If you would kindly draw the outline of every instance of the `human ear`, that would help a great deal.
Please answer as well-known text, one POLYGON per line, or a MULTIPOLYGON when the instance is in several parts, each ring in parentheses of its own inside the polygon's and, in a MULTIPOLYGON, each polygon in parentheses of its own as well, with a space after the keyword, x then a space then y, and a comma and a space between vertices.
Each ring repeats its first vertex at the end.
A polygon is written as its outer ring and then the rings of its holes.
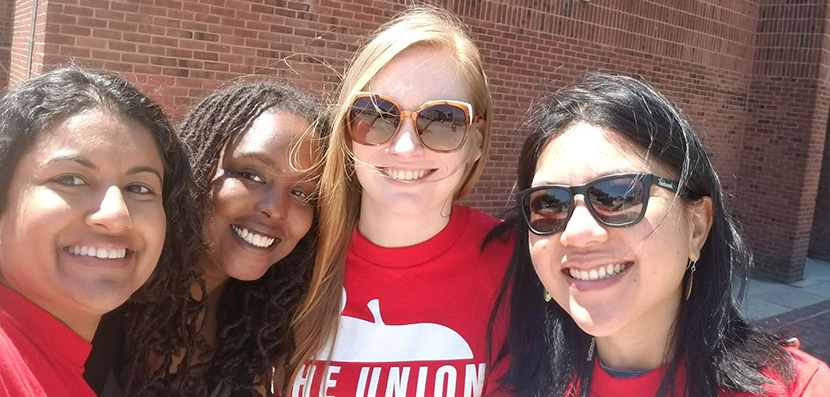
POLYGON ((692 232, 689 241, 689 260, 696 261, 700 258, 700 253, 706 241, 712 225, 713 219, 713 205, 711 197, 704 197, 698 202, 688 206, 688 213, 692 228, 692 232))
POLYGON ((487 125, 487 121, 483 119, 479 119, 471 125, 471 130, 470 132, 471 136, 474 140, 473 145, 471 145, 471 152, 468 158, 467 163, 473 163, 480 159, 482 153, 482 149, 484 138, 484 134, 486 130, 487 125))

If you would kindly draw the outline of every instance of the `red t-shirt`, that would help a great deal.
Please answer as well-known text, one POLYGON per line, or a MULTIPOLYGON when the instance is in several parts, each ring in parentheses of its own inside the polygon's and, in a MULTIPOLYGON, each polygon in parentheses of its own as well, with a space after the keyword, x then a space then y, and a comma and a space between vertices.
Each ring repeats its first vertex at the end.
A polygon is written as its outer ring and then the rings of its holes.
POLYGON ((85 362, 92 346, 58 320, 35 304, 0 283, 0 396, 18 397, 25 396, 49 396, 94 397, 95 395, 82 377, 85 362))
MULTIPOLYGON (((789 389, 779 383, 765 386, 766 393, 764 397, 785 397, 792 396, 815 397, 830 397, 830 370, 826 364, 804 352, 793 348, 787 348, 793 358, 795 377, 789 389)), ((641 376, 630 378, 615 378, 608 374, 596 360, 594 369, 590 392, 590 397, 647 396, 655 396, 662 380, 665 367, 658 368, 641 376)), ((750 397, 754 394, 746 393, 739 393, 722 390, 719 395, 731 397, 750 397)), ((676 385, 682 385, 685 379, 682 368, 677 371, 676 385)), ((683 396, 682 387, 677 387, 675 396, 683 396)))
MULTIPOLYGON (((454 205, 448 225, 432 239, 410 247, 388 248, 376 246, 355 230, 347 258, 344 286, 344 302, 330 368, 324 376, 327 352, 319 353, 317 365, 303 367, 299 376, 288 389, 289 397, 318 396, 321 385, 327 385, 325 396, 431 396, 435 395, 480 396, 491 388, 491 381, 484 387, 485 379, 497 379, 495 373, 503 370, 489 368, 486 352, 488 321, 513 248, 513 241, 495 241, 481 251, 485 235, 500 221, 471 208, 454 205)), ((503 342, 504 331, 501 327, 496 340, 503 342)), ((497 324, 506 324, 507 318, 499 318, 497 324)))

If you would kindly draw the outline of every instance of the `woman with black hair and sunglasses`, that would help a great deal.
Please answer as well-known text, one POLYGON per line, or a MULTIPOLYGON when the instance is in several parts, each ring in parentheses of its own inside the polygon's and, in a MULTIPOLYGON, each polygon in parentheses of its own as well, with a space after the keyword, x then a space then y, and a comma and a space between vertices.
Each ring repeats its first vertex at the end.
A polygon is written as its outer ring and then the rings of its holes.
POLYGON ((724 209, 721 186, 708 155, 688 121, 663 96, 644 83, 626 77, 592 74, 577 84, 557 92, 542 100, 529 122, 530 133, 521 152, 518 174, 518 208, 507 225, 519 225, 518 240, 504 288, 511 286, 512 295, 502 294, 511 312, 508 346, 511 366, 503 383, 518 396, 667 396, 830 395, 830 372, 826 364, 794 348, 782 346, 780 337, 759 330, 744 320, 736 307, 733 282, 751 263, 751 257, 732 218, 724 209))

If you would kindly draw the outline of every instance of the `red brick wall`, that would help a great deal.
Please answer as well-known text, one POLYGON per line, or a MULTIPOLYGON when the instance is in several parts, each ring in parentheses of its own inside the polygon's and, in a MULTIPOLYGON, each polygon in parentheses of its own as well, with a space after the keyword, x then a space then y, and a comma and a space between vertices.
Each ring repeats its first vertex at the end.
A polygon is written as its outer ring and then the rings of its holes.
MULTIPOLYGON (((830 120, 828 120, 828 124, 825 130, 824 147, 824 152, 822 161, 820 181, 817 194, 811 239, 808 254, 810 257, 830 261, 830 130, 830 120)), ((830 40, 825 39, 822 53, 821 54, 822 59, 821 64, 826 68, 822 68, 821 80, 826 81, 828 77, 827 74, 826 65, 830 64, 830 40)), ((824 29, 825 33, 830 33, 830 27, 827 20, 829 11, 825 12, 824 29)), ((816 107, 816 112, 830 112, 827 106, 823 109, 816 107)))
POLYGON ((749 118, 744 137, 740 164, 741 186, 738 193, 740 206, 736 207, 745 226, 760 273, 784 281, 795 281, 801 278, 810 240, 830 105, 830 85, 828 72, 827 49, 830 44, 826 27, 828 20, 828 4, 821 0, 804 1, 794 4, 785 0, 768 0, 761 4, 756 61, 749 93, 749 118))
POLYGON ((17 0, 14 7, 13 36, 11 51, 9 86, 26 79, 30 75, 36 75, 42 71, 44 55, 44 49, 45 29, 48 4, 48 0, 17 0), (35 21, 34 36, 32 30, 32 19, 33 6, 37 2, 37 17, 35 21), (32 56, 29 58, 30 48, 32 56))
POLYGON ((0 0, 0 90, 6 89, 8 83, 12 40, 13 34, 15 0, 0 0))
MULTIPOLYGON (((772 247, 758 258, 790 269, 806 251, 813 211, 808 198, 815 198, 818 173, 805 160, 820 161, 821 153, 810 144, 790 152, 797 139, 812 142, 823 140, 828 105, 816 113, 825 100, 824 89, 810 65, 828 65, 827 52, 813 51, 814 41, 803 42, 797 24, 809 18, 804 12, 826 11, 789 4, 790 11, 776 9, 778 1, 721 0, 657 1, 547 1, 446 0, 429 2, 448 8, 469 25, 483 55, 492 86, 495 108, 493 149, 487 169, 466 203, 497 215, 511 197, 517 152, 523 139, 517 132, 529 105, 542 91, 559 88, 588 70, 599 69, 643 76, 676 101, 705 139, 729 195, 748 199, 750 204, 732 199, 756 246, 772 247), (783 176, 766 176, 772 164, 795 170, 797 187, 807 186, 786 204, 795 206, 781 219, 760 197, 761 190, 780 189, 783 176), (788 92, 797 87, 795 104, 781 109, 766 121, 784 123, 784 129, 772 136, 762 135, 770 126, 756 119, 767 114, 762 106, 777 93, 788 92), (797 230, 797 236, 758 233, 774 217, 781 230, 797 230), (768 150, 768 156, 745 164, 742 157, 759 157, 755 149, 768 150), (807 46, 793 53, 784 53, 780 48, 807 46), (771 254, 775 251, 788 252, 786 261, 771 254), (783 19, 793 22, 783 28, 778 23, 783 19), (782 19, 774 12, 792 12, 782 19)), ((193 101, 231 79, 252 74, 275 75, 322 94, 330 93, 362 36, 370 32, 412 0, 48 0, 43 64, 46 69, 73 60, 96 67, 119 71, 164 104, 174 118, 183 115, 193 101)), ((17 23, 24 7, 32 0, 18 0, 17 23)), ((786 269, 783 279, 789 279, 794 272, 786 269)), ((16 22, 15 49, 20 42, 16 22)))
POLYGON ((672 97, 692 119, 695 126, 706 135, 717 165, 729 189, 738 168, 739 139, 745 121, 748 75, 751 69, 756 16, 754 6, 748 2, 734 2, 726 7, 703 1, 665 6, 641 2, 541 2, 530 8, 515 5, 523 2, 511 2, 507 5, 481 1, 481 7, 475 9, 460 1, 444 4, 471 26, 485 59, 485 66, 491 78, 496 111, 495 122, 494 152, 482 181, 469 197, 471 203, 492 213, 502 212, 515 177, 516 158, 523 138, 517 130, 530 103, 543 90, 553 90, 571 82, 587 70, 605 70, 640 75, 672 97))
POLYGON ((812 258, 821 259, 826 261, 830 261, 830 204, 830 168, 830 140, 826 136, 821 175, 817 197, 809 250, 807 255, 812 258))

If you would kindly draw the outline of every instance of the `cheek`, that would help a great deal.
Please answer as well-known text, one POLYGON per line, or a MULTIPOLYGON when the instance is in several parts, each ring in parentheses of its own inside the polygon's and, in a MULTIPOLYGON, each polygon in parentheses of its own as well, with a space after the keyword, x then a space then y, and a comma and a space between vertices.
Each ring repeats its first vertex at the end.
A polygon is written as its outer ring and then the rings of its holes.
POLYGON ((313 219, 313 207, 305 205, 300 205, 298 204, 292 211, 289 219, 287 219, 291 233, 292 240, 298 241, 306 235, 310 229, 313 219))
POLYGON ((226 179, 219 181, 215 181, 209 200, 212 208, 211 213, 211 217, 220 217, 234 213, 239 208, 244 207, 246 200, 246 189, 237 181, 230 179, 226 179))
POLYGON ((163 246, 166 234, 167 220, 162 203, 160 202, 153 204, 149 203, 145 203, 137 208, 137 211, 132 211, 132 217, 133 225, 136 229, 141 230, 147 243, 146 250, 154 255, 160 253, 163 246))
POLYGON ((544 238, 531 234, 529 237, 529 250, 531 259, 535 270, 541 281, 546 285, 552 282, 551 278, 556 270, 558 262, 557 254, 554 249, 555 244, 552 238, 544 238))
POLYGON ((49 240, 46 236, 58 237, 56 231, 60 229, 85 227, 84 222, 87 208, 91 207, 86 196, 80 195, 73 200, 64 200, 63 197, 47 189, 33 189, 24 191, 24 194, 7 202, 3 219, 4 228, 9 228, 10 235, 5 238, 14 237, 19 241, 15 244, 51 244, 55 242, 49 240))
POLYGON ((354 158, 355 166, 359 168, 362 163, 370 163, 374 153, 384 146, 369 146, 353 143, 352 146, 352 155, 354 158))

